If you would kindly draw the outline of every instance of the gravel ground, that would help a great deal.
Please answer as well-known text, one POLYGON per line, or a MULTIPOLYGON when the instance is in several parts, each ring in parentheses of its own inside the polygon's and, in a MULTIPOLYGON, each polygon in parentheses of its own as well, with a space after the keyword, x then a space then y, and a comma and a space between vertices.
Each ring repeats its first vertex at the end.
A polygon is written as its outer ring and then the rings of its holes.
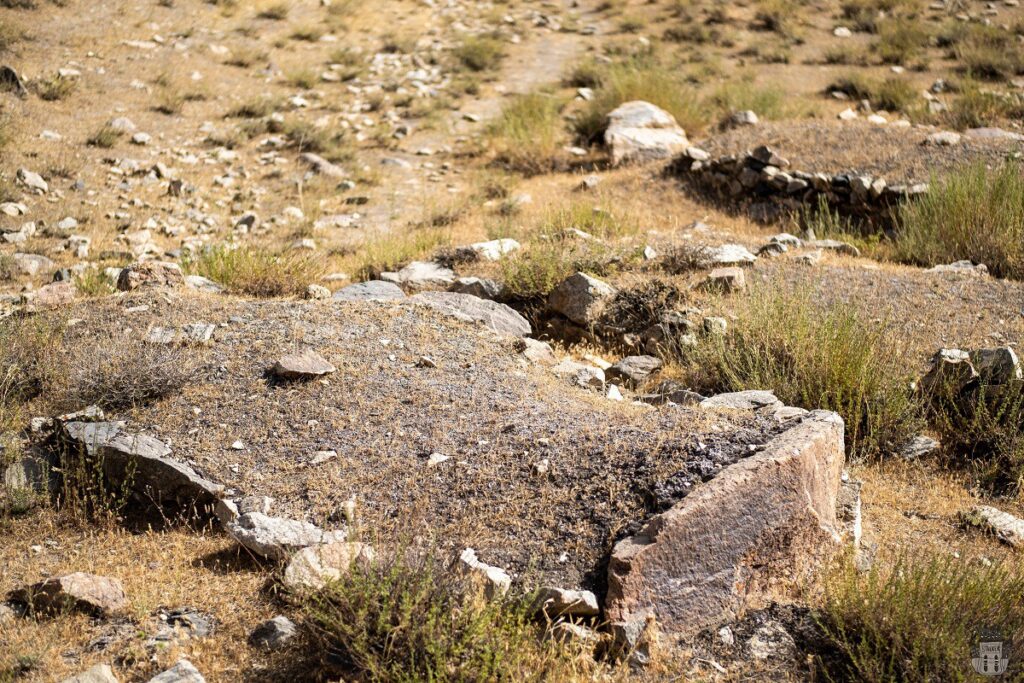
POLYGON ((474 546, 484 561, 562 584, 603 590, 605 557, 615 540, 637 529, 643 519, 686 495, 691 486, 750 453, 778 430, 777 424, 749 416, 719 416, 681 408, 658 408, 613 402, 563 382, 542 368, 526 366, 508 341, 480 328, 468 328, 408 304, 355 304, 229 301, 221 298, 187 297, 172 302, 161 296, 132 296, 95 302, 70 313, 83 321, 70 328, 66 344, 81 349, 113 335, 126 349, 152 326, 174 326, 200 321, 219 324, 214 344, 200 353, 201 368, 182 393, 125 416, 132 429, 152 434, 172 444, 174 457, 190 461, 202 474, 243 494, 274 497, 273 514, 311 520, 331 529, 343 525, 343 503, 354 496, 358 502, 361 533, 375 543, 422 537, 447 552, 474 546), (306 347, 315 349, 339 369, 323 381, 274 385, 264 372, 279 356, 306 347), (319 464, 310 463, 317 451, 335 451, 337 456, 319 464), (427 465, 432 452, 451 457, 439 465, 427 465), (418 367, 417 360, 427 354, 438 367, 418 367), (551 469, 541 476, 533 468, 546 459, 551 469), (126 309, 142 305, 149 309, 127 314, 126 309))

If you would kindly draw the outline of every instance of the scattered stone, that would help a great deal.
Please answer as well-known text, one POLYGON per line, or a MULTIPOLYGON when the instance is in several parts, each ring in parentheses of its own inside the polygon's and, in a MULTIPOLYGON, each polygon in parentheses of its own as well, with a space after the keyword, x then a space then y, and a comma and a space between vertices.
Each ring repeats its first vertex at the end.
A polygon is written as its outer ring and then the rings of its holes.
POLYGON ((598 321, 606 305, 616 293, 615 288, 580 271, 565 280, 552 291, 548 299, 548 306, 554 311, 563 315, 574 323, 589 327, 598 321))
POLYGON ((249 643, 256 648, 267 651, 272 651, 282 649, 299 633, 295 624, 285 616, 279 615, 257 626, 251 633, 249 637, 249 643))
POLYGON ((755 126, 759 124, 759 118, 755 112, 750 110, 744 110, 740 111, 736 111, 731 113, 728 119, 728 127, 736 127, 755 126))
POLYGON ((342 288, 334 293, 333 299, 337 301, 386 301, 406 298, 404 291, 397 284, 380 280, 372 280, 364 282, 352 284, 342 288))
POLYGON ((121 291, 133 291, 141 288, 162 287, 176 287, 184 285, 184 276, 179 266, 175 263, 155 261, 146 261, 132 264, 121 271, 117 281, 117 288, 121 291))
POLYGON ((543 612, 548 618, 555 619, 562 617, 588 617, 599 616, 600 610, 596 597, 592 592, 583 590, 570 590, 547 586, 539 589, 536 594, 535 603, 538 612, 543 612))
POLYGON ((597 633, 588 627, 568 621, 560 621, 551 626, 549 633, 549 637, 559 643, 572 643, 592 647, 597 645, 600 639, 597 633))
POLYGON ((53 261, 46 257, 38 254, 30 254, 17 252, 12 255, 11 260, 18 272, 29 277, 34 277, 40 273, 52 271, 56 266, 53 261))
POLYGON ((699 289, 706 291, 730 293, 745 290, 745 276, 742 268, 738 267, 727 267, 725 268, 717 268, 711 271, 703 281, 698 285, 699 289))
POLYGON ((649 103, 641 101, 631 101, 623 104, 608 114, 608 124, 604 139, 611 152, 613 165, 631 162, 645 162, 669 158, 685 150, 689 145, 685 133, 671 114, 649 103))
POLYGON ((261 556, 272 560, 285 561, 294 553, 307 547, 326 543, 345 542, 348 533, 344 531, 325 531, 310 523, 301 521, 269 516, 259 513, 242 514, 236 521, 225 526, 228 533, 244 547, 261 556))
POLYGON ((994 348, 973 350, 969 354, 970 362, 978 373, 982 382, 987 385, 1000 386, 1024 379, 1020 362, 1014 350, 1009 347, 994 348))
POLYGON ((981 377, 971 362, 970 356, 967 352, 957 349, 940 349, 932 358, 930 369, 921 380, 920 386, 929 396, 945 390, 958 394, 962 393, 969 385, 981 377))
POLYGON ((524 337, 530 334, 532 329, 528 321, 515 310, 504 304, 467 294, 434 291, 419 293, 409 298, 410 302, 423 304, 435 310, 463 321, 481 324, 499 333, 519 337, 524 337))
POLYGON ((102 616, 109 616, 127 609, 130 603, 119 580, 112 578, 81 572, 76 572, 67 575, 51 578, 26 588, 14 592, 9 596, 12 601, 24 604, 33 612, 59 613, 69 609, 102 616))
POLYGON ((347 574, 354 565, 366 569, 375 561, 375 554, 372 546, 359 542, 335 542, 303 548, 293 555, 286 568, 282 578, 283 585, 292 592, 321 589, 329 582, 338 580, 347 574))
POLYGON ((975 264, 968 260, 962 260, 947 264, 940 264, 929 269, 925 272, 934 273, 953 273, 979 277, 984 277, 988 275, 988 268, 983 264, 975 264))
POLYGON ((703 247, 698 249, 695 255, 697 260, 705 267, 724 266, 736 266, 754 263, 757 257, 745 247, 738 244, 727 244, 716 247, 703 247))
POLYGON ((188 660, 182 659, 173 667, 150 679, 148 683, 205 683, 205 679, 200 673, 188 660))
POLYGON ((805 246, 809 248, 835 251, 841 254, 854 257, 860 257, 860 250, 848 243, 829 239, 823 239, 821 240, 809 240, 805 242, 805 246))
POLYGON ((34 291, 26 292, 21 298, 27 312, 33 312, 61 307, 73 303, 78 293, 77 286, 73 282, 58 282, 46 285, 34 291))
POLYGON ((529 362, 545 365, 552 365, 557 361, 553 350, 549 343, 533 339, 528 337, 521 338, 522 345, 517 349, 529 362))
POLYGON ((219 294, 224 292, 224 288, 220 285, 202 276, 194 275, 187 275, 184 280, 186 286, 192 289, 209 293, 219 294))
POLYGON ((449 291, 458 293, 471 295, 484 299, 495 300, 501 298, 504 292, 504 288, 502 284, 494 280, 474 277, 460 277, 450 286, 449 291))
POLYGON ((503 570, 480 561, 472 548, 466 548, 461 554, 453 566, 453 570, 456 574, 467 578, 478 587, 482 589, 486 598, 492 600, 505 595, 511 586, 511 577, 503 570))
POLYGON ((455 273, 450 269, 433 262, 414 261, 396 272, 387 272, 381 273, 381 280, 397 284, 410 289, 421 289, 429 287, 446 287, 455 281, 455 273))
POLYGON ((21 168, 17 170, 16 176, 19 183, 28 189, 39 194, 46 194, 49 189, 47 182, 40 175, 25 168, 21 168))
POLYGON ((1016 549, 1024 548, 1024 520, 990 506, 976 506, 961 515, 965 524, 981 528, 996 535, 998 539, 1016 549))
POLYGON ((275 363, 271 370, 272 374, 279 379, 290 380, 301 380, 317 378, 336 371, 335 366, 311 349, 306 349, 298 353, 283 356, 275 363))
POLYGON ((899 456, 906 460, 915 460, 926 457, 938 451, 941 447, 940 442, 933 438, 925 435, 918 435, 909 441, 900 451, 899 456))
POLYGON ((660 359, 653 356, 642 355, 625 357, 611 366, 605 373, 606 381, 613 382, 617 380, 629 388, 636 388, 642 384, 662 367, 663 363, 660 359))
POLYGON ((779 659, 793 659, 796 653, 796 646, 792 637, 781 624, 775 621, 770 621, 757 629, 747 643, 747 649, 751 657, 756 660, 779 659))
POLYGON ((64 680, 63 683, 118 683, 117 679, 114 674, 110 666, 105 664, 97 664, 84 672, 70 678, 64 680))
POLYGON ((349 174, 341 167, 314 153, 307 152, 299 155, 299 160, 307 165, 317 174, 336 179, 343 179, 347 178, 349 174))
POLYGON ((489 261, 497 261, 507 254, 520 249, 521 245, 518 241, 508 238, 502 238, 489 241, 471 244, 465 247, 458 248, 461 250, 466 250, 475 254, 479 257, 489 261))

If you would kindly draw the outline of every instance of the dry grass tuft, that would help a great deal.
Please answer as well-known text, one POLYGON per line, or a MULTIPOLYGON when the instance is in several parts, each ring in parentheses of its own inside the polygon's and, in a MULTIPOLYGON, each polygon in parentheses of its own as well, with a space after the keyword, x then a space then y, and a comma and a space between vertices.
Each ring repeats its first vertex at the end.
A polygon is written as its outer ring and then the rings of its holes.
POLYGON ((298 296, 304 293, 308 285, 317 281, 324 274, 324 264, 319 257, 298 252, 273 253, 249 247, 233 248, 226 246, 207 249, 185 265, 188 271, 208 278, 220 284, 232 293, 260 297, 298 296))
POLYGON ((536 174, 554 171, 564 164, 561 151, 566 139, 565 125, 561 115, 562 101, 554 95, 536 93, 517 96, 503 110, 501 116, 490 126, 489 133, 495 160, 510 169, 528 174, 536 174))

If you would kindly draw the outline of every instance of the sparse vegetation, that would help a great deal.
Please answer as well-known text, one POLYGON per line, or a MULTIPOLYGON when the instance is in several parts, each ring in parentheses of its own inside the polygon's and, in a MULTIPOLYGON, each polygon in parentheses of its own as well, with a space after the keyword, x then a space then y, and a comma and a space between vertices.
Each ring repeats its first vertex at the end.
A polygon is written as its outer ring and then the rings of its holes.
POLYGON ((901 363, 898 336, 883 323, 872 323, 852 307, 818 304, 813 288, 807 283, 791 289, 778 282, 763 285, 737 306, 735 323, 726 335, 709 340, 685 360, 693 384, 715 392, 771 388, 786 405, 834 410, 844 418, 849 454, 856 458, 875 457, 892 453, 916 434, 923 423, 923 412, 909 389, 911 377, 901 363))
MULTIPOLYGON (((855 680, 877 683, 899 680, 910 682, 975 680, 971 665, 971 651, 982 635, 982 629, 992 629, 996 640, 1013 641, 1024 627, 1024 577, 1013 563, 990 566, 964 560, 919 558, 902 560, 892 567, 874 567, 865 576, 849 566, 831 580, 819 621, 836 650, 836 656, 821 659, 820 664, 831 680, 855 680)), ((1007 653, 1013 663, 1015 650, 1007 653)))
POLYGON ((57 101, 65 99, 75 92, 77 85, 77 80, 70 78, 63 78, 58 75, 54 75, 49 77, 39 79, 32 82, 32 88, 37 95, 44 101, 57 101))
POLYGON ((106 149, 112 148, 124 135, 122 131, 112 126, 108 123, 103 126, 91 136, 87 141, 88 145, 106 149))
POLYGON ((1024 279, 1024 203, 1020 200, 1024 193, 1024 179, 1017 164, 1008 162, 991 171, 981 164, 976 164, 932 182, 932 190, 919 200, 902 206, 898 215, 899 238, 896 243, 896 256, 905 262, 931 266, 965 259, 985 264, 995 276, 1024 279))
POLYGON ((491 125, 489 133, 496 160, 510 169, 530 174, 539 173, 555 170, 561 165, 561 149, 566 140, 565 125, 561 115, 562 104, 559 97, 543 93, 518 96, 506 105, 498 119, 491 125))
POLYGON ((503 44, 497 37, 486 35, 470 37, 461 43, 454 51, 454 56, 462 66, 472 71, 481 72, 494 69, 499 65, 504 56, 503 44))
POLYGON ((220 284, 232 293, 258 297, 296 296, 302 294, 309 284, 315 283, 323 273, 324 266, 320 258, 296 251, 281 253, 273 253, 249 247, 237 247, 221 246, 207 249, 184 265, 188 271, 208 278, 220 284))
POLYGON ((304 608, 326 670, 334 675, 354 676, 369 681, 448 681, 513 679, 519 681, 571 680, 576 666, 567 651, 551 641, 540 639, 544 628, 530 621, 525 600, 522 604, 511 599, 488 602, 480 595, 464 596, 463 584, 431 556, 409 552, 370 567, 353 566, 345 578, 330 585, 323 592, 307 600, 304 608))

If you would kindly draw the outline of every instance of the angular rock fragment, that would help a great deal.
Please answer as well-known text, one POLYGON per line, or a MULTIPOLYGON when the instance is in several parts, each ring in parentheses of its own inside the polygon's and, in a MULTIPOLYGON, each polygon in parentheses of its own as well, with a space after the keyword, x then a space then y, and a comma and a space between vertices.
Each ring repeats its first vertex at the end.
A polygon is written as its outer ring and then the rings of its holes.
POLYGON ((511 577, 503 570, 480 561, 472 548, 466 548, 453 565, 453 571, 458 575, 465 577, 483 591, 485 597, 490 600, 504 596, 511 586, 511 577))
POLYGON ((370 545, 358 542, 335 542, 303 548, 293 555, 286 568, 282 580, 285 587, 292 591, 315 590, 321 589, 329 582, 337 580, 346 575, 354 563, 365 569, 374 562, 375 556, 374 550, 370 545))
POLYGON ((743 246, 738 244, 726 244, 715 247, 706 246, 697 250, 695 255, 698 262, 705 267, 730 266, 750 264, 756 262, 756 256, 743 246))
POLYGON ((736 267, 727 267, 713 269, 699 285, 699 288, 705 291, 720 292, 729 293, 738 291, 742 291, 745 287, 745 276, 742 268, 736 267))
POLYGON ((615 288, 580 271, 565 280, 552 291, 548 299, 548 306, 554 311, 564 316, 574 323, 584 326, 590 326, 598 321, 606 305, 616 293, 615 288))
POLYGON ((275 377, 285 380, 305 380, 312 379, 336 372, 336 367, 314 351, 310 349, 306 349, 298 353, 283 356, 271 367, 271 372, 275 377))
POLYGON ((394 283, 411 290, 417 290, 432 287, 448 287, 455 279, 455 273, 450 269, 433 262, 413 261, 397 272, 387 272, 381 273, 381 280, 394 283))
POLYGON ((548 586, 540 588, 535 594, 537 612, 542 612, 550 618, 555 619, 559 617, 591 617, 599 615, 600 611, 596 596, 592 592, 583 590, 570 590, 548 586))
POLYGON ((672 115, 652 104, 642 101, 631 101, 621 105, 608 114, 608 126, 603 140, 610 150, 613 164, 617 165, 628 162, 646 162, 670 158, 684 151, 690 145, 685 134, 672 115))
POLYGON ((73 677, 64 680, 63 683, 118 683, 117 679, 114 674, 110 666, 105 664, 97 664, 89 669, 73 677))
POLYGON ((26 588, 11 593, 11 601, 26 604, 32 612, 58 613, 67 610, 74 610, 102 616, 110 616, 127 608, 130 604, 120 581, 116 579, 82 572, 74 573, 50 578, 26 588))
POLYGON ((326 531, 308 522, 269 516, 255 512, 242 515, 226 526, 227 532, 242 545, 258 555, 272 560, 285 561, 294 553, 310 546, 328 543, 345 542, 348 533, 343 530, 335 531, 326 531))

